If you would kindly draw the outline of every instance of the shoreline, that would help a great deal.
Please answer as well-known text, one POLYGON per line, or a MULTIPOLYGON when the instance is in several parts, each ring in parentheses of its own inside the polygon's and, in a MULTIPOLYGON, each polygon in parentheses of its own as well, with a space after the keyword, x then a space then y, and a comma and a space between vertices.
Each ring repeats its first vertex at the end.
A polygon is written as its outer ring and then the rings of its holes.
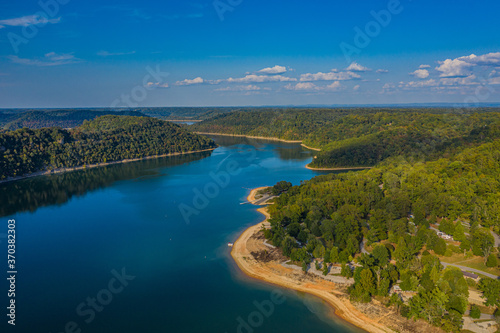
POLYGON ((210 151, 214 151, 217 147, 211 148, 202 150, 185 152, 165 154, 161 155, 156 155, 133 159, 128 159, 116 161, 101 163, 93 164, 89 165, 55 169, 52 170, 40 171, 25 175, 6 179, 4 180, 0 180, 0 184, 41 176, 45 176, 65 173, 75 171, 101 167, 118 164, 121 164, 138 161, 152 159, 191 154, 210 151))
POLYGON ((371 169, 374 167, 346 167, 328 168, 318 168, 310 167, 308 163, 305 167, 310 170, 317 171, 333 171, 352 170, 362 170, 371 169))
POLYGON ((273 137, 250 136, 246 135, 234 134, 218 133, 198 132, 194 132, 195 134, 204 135, 228 136, 233 137, 241 137, 257 139, 261 139, 273 141, 277 141, 289 143, 300 143, 302 147, 306 148, 307 149, 317 151, 321 151, 321 149, 319 148, 314 148, 306 145, 302 143, 304 141, 300 140, 291 140, 281 139, 273 137))
POLYGON ((252 202, 256 200, 255 198, 255 194, 256 196, 257 192, 263 189, 270 187, 271 186, 264 186, 256 188, 255 188, 251 190, 250 194, 247 197, 247 201, 250 203, 254 203, 252 202))
MULTIPOLYGON (((210 135, 220 136, 237 137, 251 138, 256 139, 260 139, 272 141, 278 141, 288 143, 300 143, 301 146, 307 149, 320 152, 321 150, 320 148, 316 148, 310 147, 302 143, 302 140, 288 140, 271 137, 267 137, 253 136, 234 134, 219 133, 197 132, 193 132, 196 134, 209 136, 210 135)), ((331 171, 354 170, 361 170, 370 169, 374 167, 347 167, 325 168, 318 168, 310 167, 309 162, 305 167, 310 170, 317 171, 331 171)))
MULTIPOLYGON (((279 141, 287 143, 302 143, 302 141, 300 140, 288 140, 271 137, 252 136, 236 134, 217 133, 199 132, 194 132, 195 134, 204 135, 226 136, 233 137, 242 137, 247 138, 260 139, 272 141, 279 141)), ((309 147, 303 146, 309 149, 314 149, 309 147)))
MULTIPOLYGON (((254 259, 247 245, 250 239, 261 230, 261 226, 266 222, 270 216, 265 207, 256 209, 265 216, 265 220, 246 229, 238 238, 234 243, 231 251, 231 255, 236 264, 244 274, 250 277, 285 288, 307 293, 318 297, 327 302, 329 306, 333 308, 336 316, 361 329, 371 333, 393 333, 394 331, 386 326, 367 317, 352 305, 349 300, 341 299, 340 296, 345 294, 337 289, 335 283, 324 280, 315 280, 314 283, 300 281, 291 277, 293 270, 289 268, 286 268, 271 262, 266 263, 260 262, 254 259), (277 274, 275 270, 279 270, 283 274, 277 274)), ((248 197, 250 199, 253 190, 248 197)))

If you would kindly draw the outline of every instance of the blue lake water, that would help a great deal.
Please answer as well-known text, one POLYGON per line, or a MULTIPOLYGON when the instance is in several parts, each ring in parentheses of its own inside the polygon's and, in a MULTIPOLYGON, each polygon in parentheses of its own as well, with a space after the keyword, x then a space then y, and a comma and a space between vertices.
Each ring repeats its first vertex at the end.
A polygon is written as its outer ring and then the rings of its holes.
MULTIPOLYGON (((314 153, 297 145, 260 140, 217 137, 218 148, 212 152, 137 162, 26 180, 0 185, 0 233, 7 233, 7 220, 16 219, 16 256, 18 273, 16 287, 16 328, 8 326, 5 314, 1 313, 1 332, 102 332, 110 333, 146 332, 150 333, 179 332, 361 332, 356 328, 331 316, 331 310, 320 299, 260 282, 243 276, 231 259, 227 243, 235 240, 244 229, 261 221, 262 217, 251 204, 242 204, 252 188, 286 180, 296 184, 320 174, 304 168, 314 153)), ((8 284, 2 278, 1 307, 6 314, 8 284)), ((5 258, 7 243, 5 238, 0 238, 1 257, 5 258)))

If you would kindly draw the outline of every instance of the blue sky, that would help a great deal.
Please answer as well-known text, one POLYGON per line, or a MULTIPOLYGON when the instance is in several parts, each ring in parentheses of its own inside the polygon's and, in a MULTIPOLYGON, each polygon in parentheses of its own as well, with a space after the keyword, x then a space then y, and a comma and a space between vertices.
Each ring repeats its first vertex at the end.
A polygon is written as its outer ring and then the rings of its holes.
POLYGON ((0 107, 95 107, 281 105, 332 104, 464 103, 471 104, 500 102, 500 21, 498 17, 500 2, 491 0, 477 1, 394 0, 382 1, 302 1, 222 0, 174 1, 45 0, 29 1, 0 2, 0 107))

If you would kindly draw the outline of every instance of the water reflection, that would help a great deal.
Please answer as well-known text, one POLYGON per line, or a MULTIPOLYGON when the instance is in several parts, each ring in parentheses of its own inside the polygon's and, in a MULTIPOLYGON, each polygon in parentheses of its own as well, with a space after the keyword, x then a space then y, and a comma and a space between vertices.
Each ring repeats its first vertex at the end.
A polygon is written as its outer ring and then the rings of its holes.
POLYGON ((278 141, 265 140, 261 139, 256 139, 241 137, 217 136, 210 136, 219 146, 244 145, 254 146, 258 149, 264 149, 268 145, 272 145, 272 149, 276 152, 281 159, 285 160, 300 161, 304 161, 312 158, 314 151, 307 149, 296 143, 289 143, 278 141))
POLYGON ((160 176, 159 169, 196 161, 209 156, 211 152, 200 153, 147 160, 76 171, 48 176, 41 176, 8 183, 0 184, 0 216, 8 216, 18 212, 30 211, 34 212, 41 207, 53 205, 62 205, 75 196, 82 196, 88 192, 107 187, 117 181, 139 178, 160 176))

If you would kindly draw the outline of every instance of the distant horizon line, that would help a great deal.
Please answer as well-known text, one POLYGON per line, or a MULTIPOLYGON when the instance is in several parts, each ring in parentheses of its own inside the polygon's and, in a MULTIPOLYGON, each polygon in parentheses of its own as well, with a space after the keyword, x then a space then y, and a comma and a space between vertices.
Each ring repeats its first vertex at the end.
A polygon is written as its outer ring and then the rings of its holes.
POLYGON ((203 106, 148 106, 126 107, 108 107, 100 106, 80 107, 82 106, 74 107, 69 106, 65 107, 0 107, 0 111, 9 110, 50 110, 73 109, 80 109, 84 110, 95 109, 118 110, 132 110, 150 108, 148 109, 161 108, 241 108, 320 108, 359 107, 442 107, 458 107, 474 109, 474 108, 487 107, 500 107, 500 102, 480 103, 475 103, 473 106, 468 103, 436 102, 434 103, 390 103, 368 104, 308 104, 270 105, 244 105, 222 106, 213 105, 203 106))

